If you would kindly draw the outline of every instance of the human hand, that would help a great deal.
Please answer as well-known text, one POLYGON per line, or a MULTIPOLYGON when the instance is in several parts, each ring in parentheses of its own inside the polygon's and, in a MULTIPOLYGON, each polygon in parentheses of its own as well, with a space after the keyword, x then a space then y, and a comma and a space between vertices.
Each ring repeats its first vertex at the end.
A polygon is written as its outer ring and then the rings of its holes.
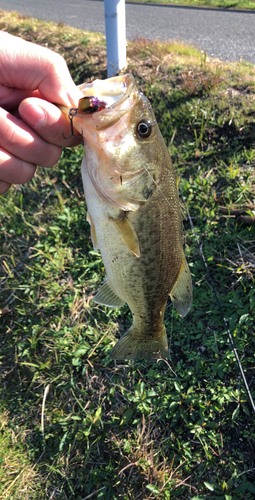
POLYGON ((44 167, 53 167, 60 157, 63 146, 75 146, 81 141, 73 136, 67 140, 62 135, 70 136, 70 126, 58 107, 51 103, 61 104, 70 107, 77 107, 78 100, 83 96, 82 92, 75 86, 65 62, 61 56, 41 46, 28 42, 4 32, 0 32, 0 153, 0 195, 6 192, 12 183, 22 184, 29 181, 35 173, 36 165, 44 167))

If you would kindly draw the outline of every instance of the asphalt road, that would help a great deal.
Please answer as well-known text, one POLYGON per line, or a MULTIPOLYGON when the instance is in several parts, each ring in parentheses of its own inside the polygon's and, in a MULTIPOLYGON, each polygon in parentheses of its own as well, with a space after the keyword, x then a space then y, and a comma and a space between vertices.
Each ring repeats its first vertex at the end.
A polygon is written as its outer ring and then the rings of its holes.
MULTIPOLYGON (((131 40, 137 37, 166 40, 180 40, 191 43, 211 56, 227 61, 244 60, 255 64, 255 12, 227 11, 209 9, 143 4, 126 3, 127 38, 131 40)), ((41 19, 63 23, 86 30, 104 32, 104 5, 103 0, 42 0, 38 1, 32 0, 0 0, 0 8, 10 11, 16 11, 23 14, 41 19)))

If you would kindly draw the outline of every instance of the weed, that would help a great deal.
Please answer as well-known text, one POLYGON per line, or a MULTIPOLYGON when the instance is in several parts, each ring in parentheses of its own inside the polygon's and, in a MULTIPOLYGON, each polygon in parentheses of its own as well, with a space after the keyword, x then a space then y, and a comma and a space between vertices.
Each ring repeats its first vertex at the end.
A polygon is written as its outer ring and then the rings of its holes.
MULTIPOLYGON (((87 498, 132 500, 137 499, 175 499, 251 500, 254 496, 254 474, 255 426, 228 338, 189 223, 184 219, 184 242, 194 282, 194 303, 187 319, 180 319, 169 301, 166 311, 166 325, 170 346, 169 362, 145 363, 140 361, 116 363, 108 358, 118 331, 125 332, 131 320, 128 308, 112 310, 94 304, 92 298, 104 275, 104 267, 100 254, 92 250, 80 172, 83 147, 73 150, 66 147, 58 164, 51 170, 38 169, 35 178, 27 185, 14 187, 0 199, 1 232, 0 321, 1 388, 0 475, 3 498, 51 498, 80 500, 87 498)), ((178 44, 142 41, 128 46, 129 70, 133 72, 140 88, 150 99, 164 138, 171 152, 183 205, 187 204, 246 375, 254 397, 254 268, 255 227, 253 223, 241 224, 232 210, 248 210, 251 218, 255 204, 254 157, 254 116, 255 108, 254 67, 243 64, 227 64, 211 61, 195 49, 178 44)), ((76 82, 106 75, 104 38, 67 27, 2 12, 2 29, 52 48, 65 56, 76 82)))
MULTIPOLYGON (((226 9, 249 9, 253 10, 255 7, 254 0, 172 0, 141 0, 142 3, 153 3, 177 5, 179 4, 184 5, 191 6, 191 7, 195 6, 200 7, 198 6, 214 7, 226 9)), ((136 1, 132 0, 130 1, 136 1)))

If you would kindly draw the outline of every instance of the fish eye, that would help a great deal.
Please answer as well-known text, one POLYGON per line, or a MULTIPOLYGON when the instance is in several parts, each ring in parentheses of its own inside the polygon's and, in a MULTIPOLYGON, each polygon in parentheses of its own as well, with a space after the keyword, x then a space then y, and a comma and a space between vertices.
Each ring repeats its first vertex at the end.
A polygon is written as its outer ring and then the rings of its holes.
POLYGON ((152 131, 152 127, 151 122, 144 119, 139 122, 136 127, 136 133, 139 138, 146 138, 150 136, 152 131))

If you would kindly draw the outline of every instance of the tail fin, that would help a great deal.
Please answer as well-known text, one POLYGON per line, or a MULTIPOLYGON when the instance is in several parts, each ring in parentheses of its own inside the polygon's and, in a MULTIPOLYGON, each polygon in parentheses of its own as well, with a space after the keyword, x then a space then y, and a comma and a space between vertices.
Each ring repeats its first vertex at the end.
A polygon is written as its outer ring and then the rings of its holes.
POLYGON ((112 359, 118 360, 127 359, 143 358, 147 360, 165 359, 168 358, 168 345, 165 326, 162 323, 161 330, 152 336, 145 333, 143 334, 140 329, 133 325, 131 327, 119 340, 112 350, 110 355, 112 359))

